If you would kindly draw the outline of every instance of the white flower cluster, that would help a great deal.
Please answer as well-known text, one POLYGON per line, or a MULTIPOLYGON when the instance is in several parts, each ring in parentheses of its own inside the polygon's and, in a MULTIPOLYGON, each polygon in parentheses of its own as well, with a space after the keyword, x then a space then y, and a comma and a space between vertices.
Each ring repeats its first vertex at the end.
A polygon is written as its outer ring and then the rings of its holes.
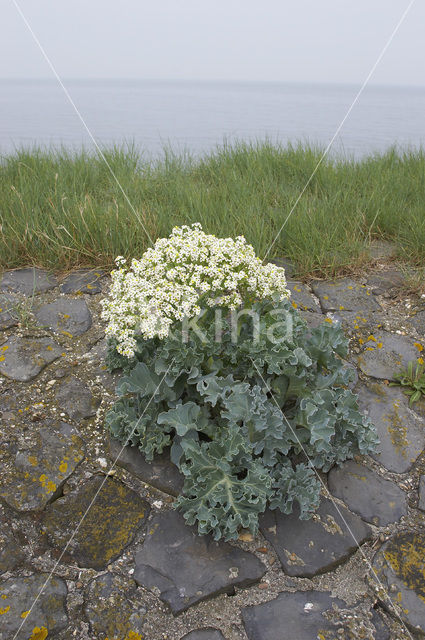
POLYGON ((197 316, 205 306, 223 306, 233 309, 237 308, 249 297, 264 299, 277 292, 283 300, 291 295, 287 289, 284 269, 271 264, 264 265, 242 235, 234 240, 230 238, 220 238, 203 233, 200 223, 190 226, 175 227, 170 237, 158 239, 153 248, 148 249, 139 260, 133 259, 128 269, 122 256, 115 259, 118 269, 112 272, 112 282, 109 298, 102 301, 102 318, 108 321, 106 336, 116 338, 118 352, 132 358, 136 344, 135 336, 140 335, 146 339, 156 336, 162 338, 168 335, 170 327, 175 321, 197 316))

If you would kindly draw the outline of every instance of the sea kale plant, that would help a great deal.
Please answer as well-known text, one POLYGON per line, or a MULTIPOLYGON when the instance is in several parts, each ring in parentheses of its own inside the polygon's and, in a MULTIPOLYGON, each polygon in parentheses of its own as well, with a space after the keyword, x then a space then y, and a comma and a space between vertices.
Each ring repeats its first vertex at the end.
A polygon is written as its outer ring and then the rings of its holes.
POLYGON ((364 454, 374 451, 378 440, 372 423, 359 412, 356 397, 349 388, 353 371, 344 364, 348 344, 340 328, 327 322, 312 330, 290 302, 283 268, 262 264, 244 238, 220 239, 204 233, 199 225, 175 228, 169 238, 159 240, 138 261, 134 259, 128 269, 122 257, 117 260, 118 269, 112 273, 111 296, 103 302, 103 316, 108 322, 109 351, 108 368, 124 370, 117 388, 117 400, 105 419, 108 430, 119 441, 137 446, 148 461, 166 450, 185 478, 183 489, 175 504, 189 524, 197 523, 200 534, 211 532, 215 538, 236 539, 241 526, 256 534, 259 516, 268 506, 288 514, 295 509, 301 519, 309 519, 319 505, 321 485, 318 470, 325 471, 358 453, 364 454))

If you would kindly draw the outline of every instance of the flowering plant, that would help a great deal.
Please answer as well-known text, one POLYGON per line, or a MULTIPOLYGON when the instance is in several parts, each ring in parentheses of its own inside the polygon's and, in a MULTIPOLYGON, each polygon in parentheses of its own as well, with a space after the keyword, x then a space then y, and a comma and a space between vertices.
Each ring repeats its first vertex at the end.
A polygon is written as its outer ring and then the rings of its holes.
POLYGON ((137 334, 145 339, 166 337, 174 322, 199 315, 202 307, 220 306, 235 309, 249 296, 259 299, 269 298, 276 292, 281 300, 287 299, 291 293, 287 290, 284 269, 271 264, 264 265, 242 235, 234 240, 230 238, 220 238, 204 233, 200 224, 196 223, 191 226, 175 227, 169 238, 158 239, 153 248, 148 249, 139 260, 133 259, 128 270, 124 258, 118 257, 115 262, 119 268, 111 273, 112 283, 109 299, 103 300, 102 318, 108 321, 106 336, 115 339, 117 352, 129 358, 134 357, 137 334))
POLYGON ((119 268, 113 272, 110 299, 103 302, 103 316, 108 322, 109 350, 107 361, 110 370, 121 368, 125 373, 117 386, 117 400, 106 416, 106 426, 114 438, 138 447, 148 461, 166 450, 184 478, 183 489, 175 504, 189 524, 197 523, 200 534, 212 533, 215 539, 236 539, 241 526, 256 534, 259 516, 267 507, 289 513, 296 509, 300 518, 310 518, 319 505, 321 488, 316 469, 324 472, 358 453, 366 454, 376 450, 378 436, 370 420, 360 414, 355 396, 349 388, 353 372, 344 365, 348 344, 340 327, 324 323, 312 331, 290 302, 283 268, 262 264, 244 238, 220 239, 205 234, 199 226, 175 228, 169 238, 161 239, 127 270, 123 258, 118 259, 119 268), (190 331, 183 340, 186 318, 191 318, 192 328, 201 316, 202 331, 190 331))

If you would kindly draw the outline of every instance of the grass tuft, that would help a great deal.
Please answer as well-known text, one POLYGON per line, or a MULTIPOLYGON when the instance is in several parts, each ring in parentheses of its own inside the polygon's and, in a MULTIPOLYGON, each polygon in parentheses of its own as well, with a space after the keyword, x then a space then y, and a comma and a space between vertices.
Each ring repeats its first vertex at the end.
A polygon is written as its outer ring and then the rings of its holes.
MULTIPOLYGON (((265 142, 225 145, 197 160, 188 154, 179 156, 167 150, 158 162, 146 161, 134 146, 104 150, 107 160, 152 239, 169 234, 173 226, 200 221, 205 231, 221 236, 245 235, 261 257, 265 255, 320 158, 323 150, 303 145, 285 147, 265 142)), ((149 240, 105 163, 100 157, 87 151, 49 150, 35 148, 4 157, 0 163, 0 266, 4 269, 30 265, 61 270, 84 266, 111 267, 116 256, 137 257, 149 246, 149 240)), ((396 244, 398 259, 414 268, 425 263, 425 156, 423 150, 399 151, 394 148, 381 155, 376 154, 357 161, 345 158, 328 158, 320 166, 267 258, 284 256, 296 262, 299 274, 329 277, 363 265, 369 260, 368 246, 373 239, 383 239, 396 244)))

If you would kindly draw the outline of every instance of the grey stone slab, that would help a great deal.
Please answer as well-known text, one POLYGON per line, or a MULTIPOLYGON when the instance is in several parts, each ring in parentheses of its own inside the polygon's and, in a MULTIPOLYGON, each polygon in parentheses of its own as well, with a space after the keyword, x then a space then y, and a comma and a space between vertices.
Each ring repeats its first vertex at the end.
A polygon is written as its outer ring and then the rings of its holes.
POLYGON ((351 460, 344 463, 339 467, 334 467, 328 475, 328 488, 333 495, 343 501, 351 511, 360 515, 362 519, 377 526, 384 526, 397 521, 403 516, 407 514, 407 497, 397 484, 383 478, 363 465, 351 460))
POLYGON ((49 364, 61 356, 61 348, 51 338, 24 338, 13 336, 0 346, 0 374, 17 381, 27 382, 34 378, 49 364))
POLYGON ((418 507, 423 511, 425 511, 425 475, 420 476, 419 489, 419 498, 418 507))
POLYGON ((18 323, 18 318, 14 310, 16 306, 17 302, 12 296, 5 294, 0 295, 0 330, 4 330, 17 325, 18 323))
POLYGON ((332 501, 326 498, 322 498, 319 508, 310 520, 299 520, 299 507, 295 506, 293 514, 286 515, 277 510, 273 511, 267 510, 260 520, 260 531, 272 545, 278 556, 285 573, 291 576, 304 577, 310 577, 329 571, 343 562, 371 535, 370 527, 364 523, 358 516, 341 506, 337 509, 332 501))
POLYGON ((311 285, 313 291, 319 299, 321 306, 324 311, 344 311, 370 312, 379 311, 381 307, 366 286, 358 283, 350 279, 343 279, 327 282, 313 282, 311 285))
POLYGON ((425 420, 408 406, 408 397, 397 387, 389 387, 383 384, 374 383, 367 386, 362 384, 358 390, 358 401, 360 410, 369 416, 376 428, 380 443, 378 453, 371 456, 387 469, 396 473, 403 473, 408 472, 425 447, 425 420))
POLYGON ((61 297, 51 303, 42 305, 34 314, 40 326, 44 327, 71 338, 79 336, 86 332, 92 326, 92 317, 85 300, 61 297))
POLYGON ((198 535, 195 527, 186 525, 182 515, 174 511, 166 511, 155 516, 149 524, 145 541, 136 555, 134 577, 137 583, 145 588, 159 590, 159 597, 170 606, 173 614, 178 614, 198 602, 222 593, 232 593, 235 586, 242 588, 258 582, 266 571, 265 565, 253 554, 243 551, 227 543, 214 541, 210 535, 198 535))
POLYGON ((136 533, 145 522, 150 510, 149 504, 123 483, 100 476, 92 476, 89 480, 47 507, 43 520, 42 528, 53 546, 63 549, 76 529, 77 524, 82 523, 67 549, 80 566, 101 570, 122 554, 124 550, 132 541, 136 533), (81 523, 82 515, 90 508, 84 520, 81 523))
POLYGON ((134 581, 108 572, 94 578, 89 584, 85 592, 85 598, 84 613, 90 625, 90 629, 96 638, 117 638, 128 640, 142 638, 142 629, 145 615, 147 610, 143 603, 143 599, 134 581))
POLYGON ((393 607, 385 595, 389 593, 393 605, 397 606, 399 615, 407 624, 425 634, 425 580, 424 569, 425 547, 425 536, 421 533, 410 531, 397 534, 390 538, 379 550, 375 555, 373 561, 373 566, 384 588, 377 592, 382 604, 391 614, 394 614, 393 607))
POLYGON ((403 275, 400 270, 394 269, 388 270, 373 274, 367 278, 367 286, 370 288, 373 294, 377 295, 381 295, 395 291, 403 287, 405 282, 403 275))
POLYGON ((310 289, 304 284, 300 282, 292 281, 287 285, 291 292, 290 300, 294 308, 305 311, 311 311, 321 313, 321 308, 311 293, 310 289))
POLYGON ((344 628, 342 624, 336 625, 325 616, 326 612, 331 612, 336 607, 343 609, 347 608, 346 603, 339 599, 331 597, 329 593, 316 591, 300 591, 293 593, 284 592, 273 600, 257 605, 249 606, 242 609, 242 620, 249 640, 314 640, 318 639, 335 640, 340 637, 338 630, 344 628))
MULTIPOLYGON (((12 570, 25 560, 25 554, 15 538, 8 522, 0 520, 0 574, 12 570)), ((0 599, 0 609, 2 604, 0 599)))
POLYGON ((3 470, 0 480, 0 495, 7 504, 17 511, 30 511, 43 509, 58 493, 66 480, 84 458, 84 445, 79 433, 75 427, 64 422, 60 422, 54 425, 40 427, 27 435, 25 446, 11 446, 1 449, 0 454, 3 470))
POLYGON ((338 311, 332 313, 334 322, 339 323, 347 335, 362 335, 366 333, 372 334, 379 330, 381 330, 386 317, 380 312, 372 312, 366 311, 363 313, 355 311, 338 311))
POLYGON ((409 361, 416 361, 420 354, 413 338, 408 337, 384 331, 378 331, 364 343, 362 352, 357 359, 358 365, 365 375, 378 379, 394 379, 394 375, 407 367, 409 361))
POLYGON ((62 381, 55 396, 57 406, 68 414, 71 419, 77 421, 94 416, 101 401, 94 397, 87 385, 74 376, 70 376, 62 381))
POLYGON ((377 609, 372 609, 372 622, 375 628, 375 632, 373 640, 391 640, 391 634, 390 630, 384 622, 381 615, 375 610, 377 609))
POLYGON ((420 335, 421 339, 425 341, 425 310, 422 310, 413 315, 412 315, 407 319, 407 323, 415 328, 419 335, 420 335))
POLYGON ((36 268, 27 268, 5 272, 0 282, 0 291, 8 292, 19 293, 29 296, 47 291, 57 286, 57 282, 55 277, 47 272, 36 268))
POLYGON ((222 634, 219 630, 210 627, 201 629, 194 630, 185 635, 181 640, 226 640, 222 634))
POLYGON ((306 321, 308 328, 312 329, 316 328, 323 324, 326 320, 323 314, 309 311, 300 310, 299 313, 302 318, 306 321))
POLYGON ((118 465, 148 484, 172 496, 178 496, 181 492, 184 481, 184 477, 179 471, 177 467, 170 461, 169 452, 167 451, 160 455, 155 456, 154 461, 148 462, 136 446, 126 446, 122 451, 122 444, 114 438, 109 438, 109 451, 110 459, 118 465))
POLYGON ((100 270, 86 269, 82 269, 70 273, 65 279, 61 285, 60 289, 62 293, 71 294, 80 294, 84 293, 93 295, 101 292, 101 286, 100 282, 101 278, 105 276, 104 272, 100 270))
POLYGON ((51 576, 47 573, 39 573, 26 577, 11 577, 0 584, 0 611, 2 611, 0 629, 0 640, 26 640, 33 639, 41 640, 54 635, 68 626, 68 616, 66 610, 67 587, 65 581, 55 576, 51 576), (24 620, 22 630, 18 631, 24 620))

